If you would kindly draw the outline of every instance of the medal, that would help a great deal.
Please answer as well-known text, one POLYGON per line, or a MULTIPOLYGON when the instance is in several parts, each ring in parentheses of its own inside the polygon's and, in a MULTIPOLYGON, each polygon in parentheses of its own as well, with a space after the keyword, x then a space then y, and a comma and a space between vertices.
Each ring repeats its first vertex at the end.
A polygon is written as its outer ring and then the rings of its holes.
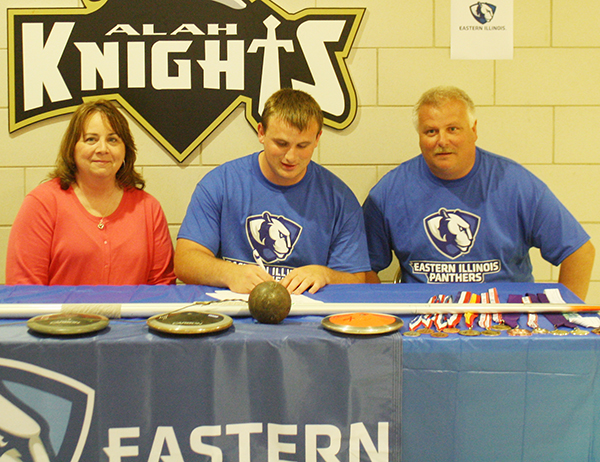
POLYGON ((431 334, 435 332, 433 329, 427 328, 420 328, 422 329, 418 329, 416 332, 422 335, 427 335, 431 334))
POLYGON ((413 331, 407 331, 402 334, 403 336, 412 337, 417 337, 421 335, 419 332, 413 331))
POLYGON ((600 328, 594 328, 596 329, 592 329, 591 331, 593 334, 600 335, 600 328))
POLYGON ((482 335, 489 336, 496 336, 500 335, 500 331, 497 330, 487 329, 482 332, 482 335))
POLYGON ((582 336, 590 334, 589 333, 589 331, 577 327, 571 331, 571 334, 574 335, 582 336))
POLYGON ((518 327, 508 331, 508 335, 513 336, 529 336, 531 335, 531 331, 527 329, 523 329, 518 327))
POLYGON ((550 334, 560 336, 569 335, 569 332, 564 330, 561 330, 557 328, 556 329, 550 332, 550 334))
MULTIPOLYGON (((451 334, 453 333, 457 333, 461 330, 459 328, 453 327, 449 327, 444 329, 444 332, 451 334)), ((600 335, 600 332, 597 333, 600 335)))
POLYGON ((441 331, 439 332, 435 332, 431 333, 431 337, 436 338, 444 338, 448 337, 448 334, 445 332, 441 331))
POLYGON ((468 312, 466 313, 465 314, 465 322, 468 328, 468 329, 464 330, 460 330, 459 333, 460 335, 469 336, 476 336, 480 335, 480 331, 473 330, 473 326, 474 322, 477 317, 477 313, 472 312, 468 312))
POLYGON ((501 331, 513 329, 511 327, 507 325, 503 322, 500 324, 493 325, 492 324, 491 329, 501 331))
POLYGON ((468 329, 459 331, 459 334, 465 336, 478 336, 482 333, 471 328, 468 329))
POLYGON ((532 334, 549 334, 550 332, 550 331, 544 328, 537 327, 532 330, 532 334))

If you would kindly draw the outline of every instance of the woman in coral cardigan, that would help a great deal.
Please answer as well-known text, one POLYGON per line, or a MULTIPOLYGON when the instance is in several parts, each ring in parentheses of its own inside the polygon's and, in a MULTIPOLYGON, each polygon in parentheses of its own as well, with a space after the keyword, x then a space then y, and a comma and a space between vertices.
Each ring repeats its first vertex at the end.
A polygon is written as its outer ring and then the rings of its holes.
POLYGON ((7 253, 6 284, 73 285, 115 285, 170 284, 175 282, 172 259, 173 249, 164 213, 158 201, 143 190, 145 183, 140 174, 135 171, 136 147, 126 119, 110 101, 100 100, 82 104, 74 114, 62 141, 55 170, 50 174, 50 180, 41 184, 26 196, 11 230, 7 253))

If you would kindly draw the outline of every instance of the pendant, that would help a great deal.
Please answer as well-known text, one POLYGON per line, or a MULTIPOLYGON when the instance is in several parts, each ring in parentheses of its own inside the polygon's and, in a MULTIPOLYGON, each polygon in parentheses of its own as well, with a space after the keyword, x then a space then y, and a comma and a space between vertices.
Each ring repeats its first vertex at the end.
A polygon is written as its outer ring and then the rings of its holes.
POLYGON ((97 226, 100 230, 103 230, 105 226, 103 220, 104 219, 101 219, 97 226))

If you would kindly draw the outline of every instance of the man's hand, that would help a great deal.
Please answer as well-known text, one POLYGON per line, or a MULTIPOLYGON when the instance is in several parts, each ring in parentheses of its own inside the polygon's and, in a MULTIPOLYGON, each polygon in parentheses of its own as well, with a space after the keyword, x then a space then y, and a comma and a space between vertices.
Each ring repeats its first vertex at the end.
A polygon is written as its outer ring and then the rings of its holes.
POLYGON ((293 269, 281 282, 287 289, 290 294, 301 294, 307 290, 312 294, 316 293, 320 289, 329 284, 346 284, 365 283, 365 273, 347 273, 331 269, 325 266, 317 265, 309 265, 293 269))
POLYGON ((268 273, 257 265, 250 264, 241 265, 218 258, 207 248, 195 242, 184 239, 178 239, 174 258, 176 275, 183 282, 187 284, 195 284, 219 287, 226 287, 237 293, 250 293, 255 286, 264 281, 272 281, 273 279, 268 273))
POLYGON ((330 274, 332 270, 324 266, 316 265, 309 265, 293 269, 280 283, 287 289, 290 294, 301 294, 308 289, 310 294, 314 294, 321 288, 330 283, 330 274))
POLYGON ((251 292, 254 287, 259 284, 266 281, 271 281, 275 280, 264 270, 258 266, 249 264, 245 265, 233 265, 232 272, 227 276, 229 280, 228 286, 230 290, 239 293, 247 294, 251 292))

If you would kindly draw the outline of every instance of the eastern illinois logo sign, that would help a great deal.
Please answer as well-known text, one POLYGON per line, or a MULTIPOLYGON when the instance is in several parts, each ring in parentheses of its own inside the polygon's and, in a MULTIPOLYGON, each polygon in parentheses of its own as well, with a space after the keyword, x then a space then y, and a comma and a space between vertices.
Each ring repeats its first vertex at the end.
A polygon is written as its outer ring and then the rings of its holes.
POLYGON ((66 461, 79 462, 90 429, 94 405, 95 390, 67 376, 27 363, 0 357, 0 461, 5 462, 20 461, 45 462, 66 461))
POLYGON ((236 107, 244 104, 248 122, 256 129, 265 100, 279 88, 288 87, 303 90, 313 95, 323 109, 326 125, 338 129, 346 128, 356 115, 356 95, 345 63, 365 9, 310 8, 292 15, 268 0, 83 0, 83 7, 72 9, 8 9, 9 44, 9 132, 51 117, 72 112, 85 100, 103 97, 116 101, 181 163, 236 107))
POLYGON ((492 4, 484 2, 479 2, 470 6, 470 10, 473 16, 479 23, 484 24, 490 22, 493 18, 496 10, 496 6, 492 4))

